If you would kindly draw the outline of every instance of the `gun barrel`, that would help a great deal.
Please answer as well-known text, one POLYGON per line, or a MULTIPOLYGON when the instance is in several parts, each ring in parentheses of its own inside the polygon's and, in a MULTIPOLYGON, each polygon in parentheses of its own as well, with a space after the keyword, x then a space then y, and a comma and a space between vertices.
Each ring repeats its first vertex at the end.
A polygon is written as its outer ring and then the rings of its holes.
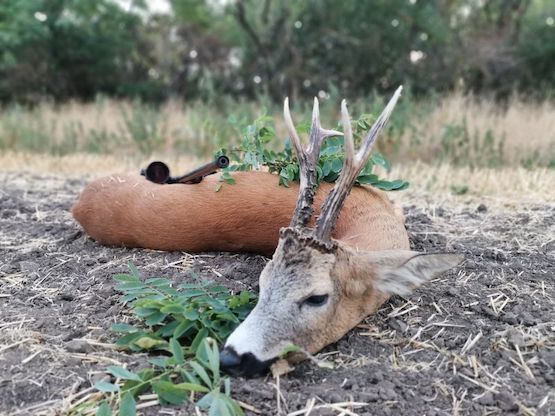
POLYGON ((168 183, 171 179, 171 183, 184 183, 186 184, 197 183, 201 181, 203 177, 215 173, 219 169, 229 166, 229 158, 226 156, 220 156, 215 160, 206 164, 186 174, 179 177, 173 178, 169 178, 168 183))

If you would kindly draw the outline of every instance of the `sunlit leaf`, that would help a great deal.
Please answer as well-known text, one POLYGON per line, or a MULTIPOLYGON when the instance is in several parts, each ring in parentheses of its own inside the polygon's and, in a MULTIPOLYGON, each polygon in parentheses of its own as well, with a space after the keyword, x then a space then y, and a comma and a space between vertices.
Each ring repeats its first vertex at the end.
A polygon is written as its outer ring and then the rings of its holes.
POLYGON ((133 373, 126 369, 120 366, 109 366, 107 369, 108 372, 118 378, 126 380, 130 380, 141 381, 141 379, 138 374, 133 373))
POLYGON ((119 416, 135 416, 136 414, 136 404, 132 394, 128 393, 126 393, 122 395, 120 402, 119 416))
POLYGON ((112 416, 112 412, 109 406, 106 401, 102 401, 95 414, 95 416, 112 416))

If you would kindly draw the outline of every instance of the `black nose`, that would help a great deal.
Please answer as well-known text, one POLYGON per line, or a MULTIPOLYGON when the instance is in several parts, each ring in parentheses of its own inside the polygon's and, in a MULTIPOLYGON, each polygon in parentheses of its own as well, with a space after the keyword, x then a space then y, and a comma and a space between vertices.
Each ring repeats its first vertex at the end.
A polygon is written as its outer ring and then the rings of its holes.
POLYGON ((267 370, 274 360, 260 361, 251 353, 242 354, 240 355, 235 351, 233 347, 226 346, 220 353, 220 368, 227 373, 234 376, 238 376, 251 377, 267 370))
POLYGON ((221 351, 220 356, 220 366, 225 372, 228 369, 239 367, 241 363, 241 357, 236 353, 234 349, 227 347, 221 351))

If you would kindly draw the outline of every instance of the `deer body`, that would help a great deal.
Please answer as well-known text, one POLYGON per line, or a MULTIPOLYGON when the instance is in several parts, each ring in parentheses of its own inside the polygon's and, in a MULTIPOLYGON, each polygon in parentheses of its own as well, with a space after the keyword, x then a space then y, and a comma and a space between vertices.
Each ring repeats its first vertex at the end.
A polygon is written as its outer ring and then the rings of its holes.
POLYGON ((284 105, 284 119, 299 163, 300 184, 289 188, 278 187, 276 176, 265 173, 235 173, 236 185, 225 185, 215 193, 218 177, 211 177, 196 185, 155 185, 138 176, 117 175, 99 180, 88 186, 73 209, 73 214, 89 234, 102 243, 170 250, 199 251, 214 250, 247 251, 274 254, 260 275, 260 291, 258 303, 249 315, 228 338, 220 355, 220 368, 232 374, 249 376, 264 370, 279 357, 282 351, 292 344, 309 353, 314 353, 340 338, 368 315, 375 312, 388 297, 394 294, 407 295, 416 287, 459 263, 462 257, 451 254, 425 255, 411 251, 402 215, 382 193, 368 187, 352 187, 365 165, 375 140, 387 121, 400 95, 399 88, 362 142, 359 151, 355 153, 350 119, 345 100, 341 107, 343 134, 320 126, 318 102, 315 98, 309 142, 304 150, 294 126, 286 99, 284 105), (344 135, 345 164, 335 185, 323 184, 316 190, 316 169, 322 144, 326 137, 344 135))
MULTIPOLYGON (((288 225, 295 207, 299 185, 294 183, 288 188, 278 185, 278 176, 263 172, 237 172, 233 174, 236 184, 223 184, 218 192, 214 191, 219 183, 218 175, 210 175, 197 185, 163 185, 155 184, 138 175, 114 175, 98 179, 87 186, 72 209, 73 215, 89 235, 102 244, 163 250, 176 250, 190 252, 217 251, 250 252, 271 255, 277 247, 280 228, 288 225)), ((335 238, 358 250, 408 249, 408 238, 402 214, 390 201, 385 193, 370 187, 355 187, 347 200, 334 232, 335 238)), ((323 182, 316 193, 315 202, 320 205, 333 187, 323 182)))

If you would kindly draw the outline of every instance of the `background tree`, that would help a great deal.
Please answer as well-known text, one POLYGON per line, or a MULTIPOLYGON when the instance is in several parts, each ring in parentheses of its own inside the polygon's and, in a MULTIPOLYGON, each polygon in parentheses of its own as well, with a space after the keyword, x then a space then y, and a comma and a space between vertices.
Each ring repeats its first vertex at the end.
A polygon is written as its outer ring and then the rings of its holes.
POLYGON ((121 97, 139 97, 148 101, 160 101, 172 96, 188 99, 211 99, 224 95, 252 98, 263 92, 276 101, 286 94, 294 96, 320 94, 339 88, 351 97, 362 96, 373 91, 386 92, 402 82, 416 94, 421 95, 463 88, 467 91, 490 93, 503 97, 516 90, 539 96, 549 94, 555 86, 555 3, 544 0, 491 0, 487 2, 472 0, 383 0, 338 2, 331 0, 239 0, 223 3, 206 0, 170 0, 171 14, 150 13, 147 0, 133 1, 125 8, 120 0, 4 0, 0 5, 0 100, 34 102, 46 97, 62 100, 70 98, 91 99, 100 94, 121 97))

